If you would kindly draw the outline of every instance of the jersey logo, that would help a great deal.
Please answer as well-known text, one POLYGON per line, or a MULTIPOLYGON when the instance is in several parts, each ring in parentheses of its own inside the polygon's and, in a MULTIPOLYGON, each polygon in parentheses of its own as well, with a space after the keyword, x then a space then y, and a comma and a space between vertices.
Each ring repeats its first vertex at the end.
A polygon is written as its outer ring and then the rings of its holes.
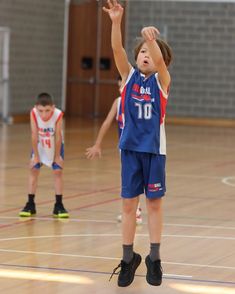
POLYGON ((152 192, 156 192, 162 190, 161 183, 155 183, 153 184, 148 184, 148 191, 152 192))
POLYGON ((151 92, 150 87, 143 88, 145 87, 141 86, 141 88, 138 84, 134 84, 132 88, 132 90, 131 97, 136 100, 141 101, 147 101, 147 102, 151 101, 151 92))

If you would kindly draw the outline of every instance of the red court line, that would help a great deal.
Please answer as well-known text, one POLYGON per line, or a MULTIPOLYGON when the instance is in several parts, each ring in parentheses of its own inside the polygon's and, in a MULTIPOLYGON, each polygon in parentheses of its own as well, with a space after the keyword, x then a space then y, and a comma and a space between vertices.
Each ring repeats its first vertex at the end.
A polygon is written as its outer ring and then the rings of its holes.
MULTIPOLYGON (((98 194, 104 192, 112 191, 113 190, 120 189, 119 185, 114 187, 112 187, 104 189, 92 191, 79 193, 74 195, 68 196, 63 196, 63 199, 71 199, 85 196, 93 194, 98 194)), ((13 208, 5 210, 0 210, 0 214, 8 212, 17 211, 21 208, 18 207, 17 208, 13 208)), ((37 201, 37 206, 40 205, 51 203, 54 203, 55 200, 53 199, 54 200, 49 200, 38 202, 37 201)))
MULTIPOLYGON (((75 211, 90 207, 93 207, 112 202, 119 201, 122 199, 120 198, 116 198, 112 199, 93 203, 87 205, 79 206, 78 207, 71 210, 68 211, 75 211)), ((8 224, 2 225, 0 225, 0 229, 3 229, 11 227, 17 225, 29 225, 32 221, 36 221, 32 218, 29 219, 24 221, 19 221, 8 224)), ((106 189, 93 192, 85 193, 87 195, 92 194, 96 194, 105 191, 111 191, 117 188, 115 187, 107 189, 106 189)), ((77 194, 77 197, 76 195, 70 196, 67 197, 72 198, 84 196, 84 194, 77 194)), ((49 217, 44 215, 44 216, 41 217, 49 217)), ((50 202, 52 202, 51 200, 50 202)))

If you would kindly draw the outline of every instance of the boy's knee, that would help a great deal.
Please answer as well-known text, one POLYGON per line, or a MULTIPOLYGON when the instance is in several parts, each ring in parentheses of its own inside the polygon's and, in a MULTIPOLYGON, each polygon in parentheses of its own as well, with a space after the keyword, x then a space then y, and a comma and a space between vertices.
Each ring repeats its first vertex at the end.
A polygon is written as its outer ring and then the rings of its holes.
POLYGON ((53 173, 55 177, 62 177, 62 170, 53 170, 53 173))
POLYGON ((123 199, 123 212, 129 214, 136 213, 136 201, 135 203, 134 199, 129 200, 125 199, 124 201, 123 199))
POLYGON ((150 210, 152 210, 156 211, 161 209, 162 205, 162 198, 156 198, 154 199, 147 199, 147 205, 150 210))

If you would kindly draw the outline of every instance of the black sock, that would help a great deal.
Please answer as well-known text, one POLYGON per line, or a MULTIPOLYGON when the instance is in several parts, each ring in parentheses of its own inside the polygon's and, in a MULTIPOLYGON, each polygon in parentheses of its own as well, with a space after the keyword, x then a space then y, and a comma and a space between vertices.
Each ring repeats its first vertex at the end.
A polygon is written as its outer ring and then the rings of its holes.
POLYGON ((160 247, 160 243, 150 243, 150 254, 149 254, 151 261, 155 261, 160 259, 160 253, 159 251, 160 247))
POLYGON ((30 204, 34 204, 34 202, 35 194, 28 194, 28 201, 30 204))
POLYGON ((57 206, 58 204, 62 204, 62 195, 55 195, 56 201, 57 206))
POLYGON ((132 260, 133 256, 133 244, 129 245, 124 245, 123 243, 123 262, 124 260, 127 264, 128 263, 132 260))

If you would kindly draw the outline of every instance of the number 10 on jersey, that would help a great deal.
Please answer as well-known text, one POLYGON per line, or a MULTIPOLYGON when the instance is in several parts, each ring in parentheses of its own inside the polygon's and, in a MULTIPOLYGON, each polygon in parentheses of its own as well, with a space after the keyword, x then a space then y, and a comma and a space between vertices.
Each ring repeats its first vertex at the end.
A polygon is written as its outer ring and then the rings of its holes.
POLYGON ((144 119, 148 120, 152 118, 152 105, 151 103, 147 103, 143 104, 135 102, 135 105, 138 109, 138 119, 144 119))

